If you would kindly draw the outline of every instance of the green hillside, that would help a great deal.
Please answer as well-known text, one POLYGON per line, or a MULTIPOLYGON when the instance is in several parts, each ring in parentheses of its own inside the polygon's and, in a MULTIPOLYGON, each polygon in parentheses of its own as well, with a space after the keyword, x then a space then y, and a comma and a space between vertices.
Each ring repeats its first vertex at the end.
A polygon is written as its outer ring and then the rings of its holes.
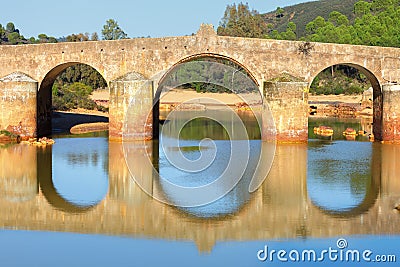
POLYGON ((348 17, 351 22, 354 18, 353 10, 354 4, 359 0, 321 0, 319 1, 308 2, 286 7, 282 7, 283 11, 283 16, 277 16, 277 13, 275 11, 267 13, 262 15, 263 19, 268 23, 273 25, 272 30, 277 30, 281 32, 285 31, 287 26, 288 22, 294 22, 297 26, 297 36, 302 38, 305 34, 305 28, 306 24, 313 20, 318 16, 323 16, 327 21, 329 14, 333 11, 338 11, 348 17))

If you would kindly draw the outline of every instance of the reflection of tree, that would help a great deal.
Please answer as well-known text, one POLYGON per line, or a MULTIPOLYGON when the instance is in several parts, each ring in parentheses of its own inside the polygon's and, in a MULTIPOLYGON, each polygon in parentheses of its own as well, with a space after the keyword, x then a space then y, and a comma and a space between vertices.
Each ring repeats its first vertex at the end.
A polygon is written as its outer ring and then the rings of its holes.
MULTIPOLYGON (((95 151, 91 153, 67 153, 66 156, 65 156, 67 160, 69 165, 77 165, 94 166, 98 166, 98 164, 101 159, 100 154, 99 156, 98 151, 95 151)), ((107 171, 108 169, 108 162, 107 164, 107 171)), ((106 161, 108 160, 104 160, 102 161, 106 161)), ((108 157, 103 157, 106 158, 108 157)))
POLYGON ((350 176, 350 184, 351 194, 357 198, 365 196, 370 191, 371 183, 371 175, 367 173, 361 173, 353 172, 350 176))
POLYGON ((359 205, 370 197, 373 182, 372 163, 372 148, 370 143, 338 141, 338 142, 313 141, 309 147, 308 161, 308 183, 313 184, 315 193, 319 189, 325 191, 332 191, 332 195, 328 194, 322 198, 336 200, 340 203, 341 196, 335 195, 339 193, 345 199, 351 199, 359 205))
MULTIPOLYGON (((201 140, 205 138, 209 138, 215 140, 229 140, 230 138, 228 133, 224 127, 220 123, 205 117, 201 117, 192 120, 185 125, 180 132, 179 138, 185 140, 201 140)), ((261 131, 257 120, 254 115, 252 116, 241 116, 241 123, 243 122, 250 140, 257 140, 261 138, 261 131)), ((224 119, 222 112, 220 122, 226 125, 232 124, 230 117, 224 119)), ((182 122, 171 122, 162 127, 174 127, 174 123, 177 123, 177 125, 182 125, 182 122)), ((169 130, 162 132, 168 136, 169 130)), ((182 118, 183 123, 187 118, 182 118)), ((235 128, 235 125, 232 126, 235 128)))

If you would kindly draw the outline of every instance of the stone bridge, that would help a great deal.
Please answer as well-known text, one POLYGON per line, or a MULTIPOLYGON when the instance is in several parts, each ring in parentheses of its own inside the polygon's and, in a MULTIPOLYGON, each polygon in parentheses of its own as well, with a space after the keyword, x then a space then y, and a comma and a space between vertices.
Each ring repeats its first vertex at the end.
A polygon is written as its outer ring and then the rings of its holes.
POLYGON ((400 111, 400 87, 397 83, 400 79, 400 48, 390 48, 318 43, 307 44, 302 42, 217 36, 211 25, 202 25, 197 33, 191 36, 152 38, 140 38, 125 40, 9 46, 0 46, 0 129, 7 128, 31 136, 48 134, 51 128, 51 88, 56 77, 68 67, 80 63, 92 66, 104 77, 110 87, 110 139, 121 139, 125 114, 129 102, 134 98, 142 107, 135 111, 138 121, 149 126, 138 129, 136 135, 140 139, 152 138, 152 122, 147 121, 148 110, 152 107, 153 99, 156 94, 160 80, 164 74, 170 72, 177 63, 203 57, 222 57, 239 65, 253 78, 263 96, 263 101, 269 105, 275 121, 278 141, 287 142, 307 142, 308 104, 308 88, 312 81, 321 71, 330 66, 340 64, 352 66, 360 70, 369 78, 374 90, 374 139, 392 142, 400 141, 398 115, 400 111), (149 89, 138 93, 138 88, 145 84, 149 89), (292 80, 278 79, 284 75, 295 78, 292 80))

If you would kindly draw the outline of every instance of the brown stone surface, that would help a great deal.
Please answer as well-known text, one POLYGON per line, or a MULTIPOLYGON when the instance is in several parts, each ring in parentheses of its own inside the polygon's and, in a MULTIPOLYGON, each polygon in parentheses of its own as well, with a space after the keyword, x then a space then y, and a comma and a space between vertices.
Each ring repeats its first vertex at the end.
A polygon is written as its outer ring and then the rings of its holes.
POLYGON ((400 143, 400 117, 399 119, 400 113, 400 85, 383 85, 383 122, 382 141, 390 143, 400 143))
POLYGON ((0 130, 6 130, 22 137, 33 137, 36 133, 36 100, 37 82, 33 81, 19 81, 4 79, 0 79, 0 130))
POLYGON ((151 81, 143 80, 128 80, 122 79, 110 82, 110 90, 109 125, 109 131, 110 139, 115 140, 121 140, 123 136, 127 140, 147 140, 152 139, 153 134, 152 125, 153 117, 152 119, 153 90, 151 81))
POLYGON ((307 83, 301 82, 265 82, 264 95, 265 99, 268 104, 275 122, 276 130, 276 141, 283 143, 296 143, 307 142, 308 138, 308 87, 307 83))

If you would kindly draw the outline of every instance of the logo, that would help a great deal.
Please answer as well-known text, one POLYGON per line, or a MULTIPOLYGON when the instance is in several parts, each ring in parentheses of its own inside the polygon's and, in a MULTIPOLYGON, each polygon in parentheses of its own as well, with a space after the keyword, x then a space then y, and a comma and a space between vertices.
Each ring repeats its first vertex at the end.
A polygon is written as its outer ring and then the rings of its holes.
MULTIPOLYGON (((193 207, 202 206, 213 202, 223 197, 236 187, 243 178, 249 178, 248 191, 253 192, 260 186, 266 178, 272 164, 275 147, 274 135, 269 134, 269 140, 259 143, 260 148, 254 149, 243 121, 234 108, 219 100, 210 98, 205 99, 200 92, 194 97, 178 105, 165 119, 166 124, 161 127, 159 154, 163 156, 162 160, 168 162, 168 168, 174 168, 181 173, 189 175, 202 173, 218 165, 219 172, 214 172, 212 181, 199 185, 191 186, 183 185, 162 176, 159 171, 160 162, 154 162, 155 157, 154 150, 148 142, 142 141, 130 142, 134 136, 137 123, 134 118, 140 108, 140 98, 150 87, 148 81, 137 91, 129 105, 125 118, 123 136, 124 155, 130 172, 136 183, 148 194, 159 201, 172 205, 182 207, 193 207), (192 121, 199 118, 203 118, 214 121, 222 127, 229 137, 229 149, 220 150, 220 141, 209 138, 202 139, 196 145, 197 157, 191 159, 185 151, 185 141, 181 136, 184 128, 192 121), (207 105, 218 106, 218 111, 201 113, 196 107, 205 101, 207 105), (224 114, 224 120, 219 114, 224 114)), ((241 100, 241 105, 254 114, 259 112, 261 116, 255 116, 260 132, 276 133, 272 115, 267 104, 263 102, 259 89, 252 77, 242 68, 231 63, 203 60, 195 60, 178 64, 163 76, 158 84, 153 105, 146 113, 148 118, 153 118, 153 113, 158 114, 158 101, 161 95, 182 86, 192 85, 193 87, 206 86, 212 90, 224 90, 228 93, 236 94, 241 100)), ((161 75, 156 75, 150 81, 157 81, 161 75)))

